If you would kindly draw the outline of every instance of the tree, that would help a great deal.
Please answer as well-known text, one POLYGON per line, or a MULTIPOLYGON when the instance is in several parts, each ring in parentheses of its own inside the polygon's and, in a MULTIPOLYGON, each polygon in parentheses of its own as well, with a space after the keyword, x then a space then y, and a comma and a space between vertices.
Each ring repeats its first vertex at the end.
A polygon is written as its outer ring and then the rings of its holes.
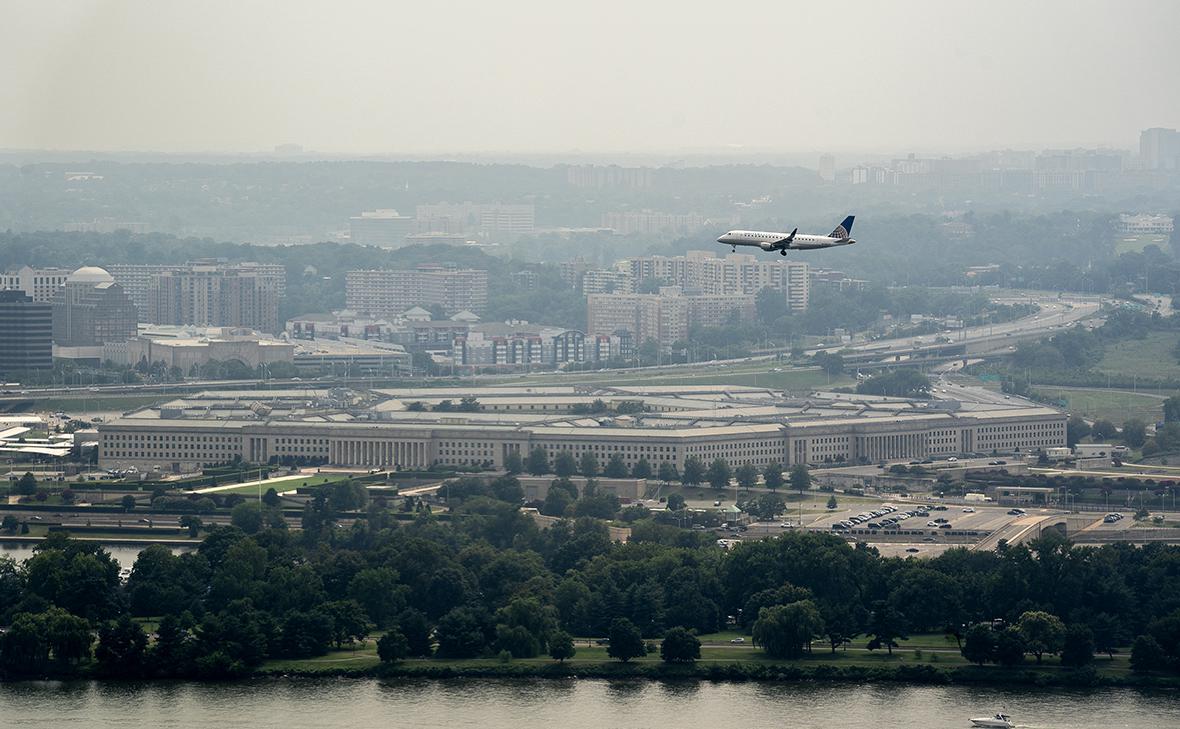
POLYGON ((255 534, 261 529, 263 522, 261 509, 256 502, 249 501, 237 504, 231 511, 231 523, 247 534, 255 534))
POLYGON ((744 464, 737 468, 734 474, 738 484, 742 488, 748 490, 756 485, 759 473, 757 468, 751 464, 744 464))
POLYGON ((7 513, 0 522, 0 529, 10 535, 15 533, 19 527, 20 522, 16 516, 7 513))
POLYGON ((664 461, 660 463, 658 470, 658 479, 665 483, 677 481, 679 477, 676 465, 670 461, 664 461))
POLYGON ((966 633, 961 653, 969 662, 980 665, 993 659, 995 650, 995 633, 988 624, 979 623, 970 627, 966 633))
POLYGON ((1146 441, 1146 424, 1140 419, 1133 418, 1125 421, 1123 425, 1122 434, 1122 438, 1128 447, 1133 448, 1142 448, 1146 441))
POLYGON ((613 453, 603 471, 604 476, 610 478, 626 478, 628 474, 628 470, 621 454, 619 453, 613 453))
POLYGON ((474 607, 456 607, 441 617, 435 631, 435 636, 438 643, 437 655, 444 658, 471 658, 479 656, 485 649, 490 641, 491 626, 485 615, 474 607))
POLYGON ((891 656, 893 648, 898 646, 897 639, 907 639, 907 633, 902 615, 891 606, 885 603, 879 603, 871 615, 867 631, 871 638, 866 647, 870 651, 885 647, 891 656))
POLYGON ((421 657, 428 657, 432 654, 433 650, 430 626, 425 615, 418 610, 408 609, 398 615, 395 621, 397 628, 407 638, 410 656, 421 657))
POLYGON ((678 626, 672 628, 665 632, 660 649, 661 659, 666 663, 691 663, 700 658, 700 648, 701 644, 698 638, 686 629, 678 626))
POLYGON ((546 449, 538 445, 530 451, 527 461, 527 470, 532 475, 538 476, 543 475, 549 472, 549 461, 546 449))
POLYGON ((130 494, 125 494, 121 499, 121 505, 124 511, 129 513, 135 509, 136 505, 136 500, 134 495, 130 494))
POLYGON ((714 489, 722 490, 729 486, 732 474, 729 465, 725 459, 718 457, 711 463, 706 474, 706 479, 714 489))
POLYGON ((1070 625, 1065 631, 1061 652, 1061 664, 1075 668, 1087 665, 1093 661, 1094 655, 1094 643, 1093 634, 1089 628, 1084 625, 1070 625))
POLYGON ((1167 655, 1158 641, 1152 635, 1138 635, 1133 643, 1131 651, 1130 662, 1132 669, 1137 672, 1159 671, 1167 668, 1169 663, 1167 655))
POLYGON ((565 515, 567 510, 577 499, 577 489, 569 480, 559 479, 551 483, 540 511, 543 515, 561 517, 565 515))
POLYGON ((1163 401, 1164 422, 1180 422, 1180 396, 1172 396, 1163 401))
POLYGON ((282 502, 281 498, 274 487, 269 487, 262 497, 262 503, 269 508, 278 508, 282 502))
POLYGON ((615 658, 625 663, 631 659, 646 655, 647 649, 640 630, 633 622, 626 618, 618 617, 613 620, 610 626, 608 637, 609 641, 607 652, 610 657, 615 658))
POLYGON ((666 508, 671 511, 680 511, 685 507, 686 501, 683 495, 679 493, 673 493, 667 497, 666 508))
POLYGON ((1117 437, 1118 433, 1117 427, 1110 420, 1098 420, 1092 425, 1091 432, 1092 437, 1099 441, 1104 442, 1108 441, 1117 437))
POLYGON ((906 398, 928 398, 931 387, 930 378, 915 369, 907 368, 884 372, 872 376, 856 385, 857 393, 906 398))
POLYGON ((996 662, 1004 666, 1012 666, 1019 665, 1023 662, 1026 648, 1024 640, 1019 630, 1015 627, 1009 627, 997 632, 995 639, 995 645, 994 654, 996 662))
POLYGON ((693 486, 699 485, 704 481, 706 469, 702 461, 699 457, 694 455, 687 458, 685 462, 684 471, 681 481, 684 485, 693 486))
POLYGON ((130 615, 124 614, 116 621, 109 621, 100 627, 98 644, 95 653, 100 673, 106 676, 127 678, 140 676, 144 673, 147 636, 142 627, 131 619, 130 615))
POLYGON ((1066 436, 1067 446, 1072 447, 1091 434, 1091 426, 1083 419, 1079 416, 1070 416, 1067 422, 1067 431, 1066 436))
POLYGON ((524 469, 524 467, 520 453, 514 450, 507 454, 504 459, 504 467, 508 474, 515 475, 521 473, 524 469))
POLYGON ((563 449, 559 451, 554 460, 554 473, 560 478, 567 479, 576 474, 578 465, 571 451, 563 449))
POLYGON ((782 468, 781 464, 773 463, 766 467, 763 473, 763 477, 765 486, 772 491, 775 491, 783 485, 784 481, 782 468))
POLYGON ((646 479, 651 477, 652 473, 652 468, 647 459, 642 457, 636 461, 631 470, 631 477, 639 479, 646 479))
POLYGON ((180 517, 178 521, 178 525, 187 529, 190 537, 194 538, 198 537, 203 524, 202 520, 198 516, 187 514, 180 517))
POLYGON ((1060 618, 1043 611, 1027 611, 1021 615, 1017 622, 1016 626, 1025 642, 1026 650, 1034 655, 1038 664, 1042 661, 1043 653, 1058 653, 1062 648, 1065 635, 1065 628, 1060 618))
POLYGON ((1127 638, 1121 621, 1108 613, 1100 613, 1092 618, 1089 625, 1093 635, 1095 650, 1107 654, 1110 659, 1120 646, 1126 645, 1127 638))
POLYGON ((802 493, 810 489, 812 480, 809 472, 807 468, 804 464, 797 464, 791 467, 789 474, 789 480, 792 488, 802 493))
POLYGON ((619 500, 617 496, 611 493, 599 493, 579 499, 574 505, 574 516, 579 517, 592 517, 600 519, 609 520, 614 518, 619 509, 619 500))
POLYGON ((563 631, 557 631, 550 636, 548 643, 549 644, 548 653, 550 657, 561 662, 575 656, 576 650, 572 637, 567 633, 563 631))
POLYGON ((826 504, 826 508, 830 510, 834 510, 838 507, 838 503, 835 494, 829 496, 826 504))
POLYGON ((409 656, 409 643, 405 636, 399 630, 395 629, 388 632, 377 641, 377 653, 381 663, 394 663, 402 660, 409 656))
POLYGON ((761 609, 752 631, 754 641, 770 656, 776 658, 799 658, 809 649, 812 641, 823 634, 824 626, 821 614, 812 600, 800 600, 784 605, 775 605, 761 609))
POLYGON ((596 455, 591 451, 588 450, 583 452, 579 460, 579 471, 581 475, 587 478, 594 478, 599 475, 600 469, 596 455))
POLYGON ((829 375, 838 375, 842 373, 844 369, 844 361, 842 355, 838 354, 833 354, 820 351, 813 358, 814 362, 829 375))
POLYGON ((37 492, 38 482, 34 475, 30 472, 27 472, 19 478, 15 486, 15 491, 18 495, 31 496, 37 492))

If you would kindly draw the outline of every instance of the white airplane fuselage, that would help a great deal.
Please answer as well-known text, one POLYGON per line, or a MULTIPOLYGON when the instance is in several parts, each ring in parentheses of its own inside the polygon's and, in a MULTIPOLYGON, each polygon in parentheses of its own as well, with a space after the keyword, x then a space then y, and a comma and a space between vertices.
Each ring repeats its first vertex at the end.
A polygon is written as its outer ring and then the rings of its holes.
POLYGON ((762 231, 732 230, 717 238, 717 242, 735 247, 740 246, 758 247, 766 251, 781 250, 796 249, 803 250, 825 248, 855 244, 855 240, 851 238, 833 238, 828 236, 796 234, 792 238, 790 233, 762 231))

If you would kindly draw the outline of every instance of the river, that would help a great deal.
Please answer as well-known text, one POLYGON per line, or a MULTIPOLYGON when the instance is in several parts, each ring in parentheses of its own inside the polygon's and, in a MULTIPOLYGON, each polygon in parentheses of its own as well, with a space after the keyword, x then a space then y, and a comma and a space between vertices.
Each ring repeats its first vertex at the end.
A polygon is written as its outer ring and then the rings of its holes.
POLYGON ((271 729, 402 727, 460 729, 730 729, 760 727, 788 727, 792 729, 962 729, 970 717, 990 714, 1003 707, 1020 726, 1041 729, 1155 729, 1180 726, 1180 696, 1174 692, 1149 692, 1126 689, 1073 692, 990 688, 872 685, 614 681, 600 680, 475 680, 270 679, 224 684, 169 683, 33 682, 0 684, 0 725, 90 729, 189 729, 196 727, 271 729))
MULTIPOLYGON (((138 555, 146 546, 119 544, 103 544, 102 546, 119 564, 121 568, 131 569, 138 555)), ((29 542, 20 542, 0 541, 0 557, 8 557, 20 562, 32 556, 36 544, 29 542)), ((169 547, 175 555, 187 551, 191 551, 195 547, 177 546, 169 547)))

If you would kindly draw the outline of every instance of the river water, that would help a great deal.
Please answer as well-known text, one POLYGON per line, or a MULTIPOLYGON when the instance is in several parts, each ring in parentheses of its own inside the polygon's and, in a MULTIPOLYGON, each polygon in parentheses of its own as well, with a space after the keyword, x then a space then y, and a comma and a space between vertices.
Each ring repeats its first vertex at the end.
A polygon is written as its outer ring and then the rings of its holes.
POLYGON ((0 684, 0 726, 105 729, 191 729, 195 727, 269 729, 409 727, 459 729, 747 729, 753 727, 789 727, 793 729, 946 729, 969 727, 969 717, 989 715, 1003 707, 1020 726, 1038 729, 1156 729, 1180 726, 1180 696, 1173 692, 1146 692, 1127 689, 1071 692, 989 688, 874 685, 611 681, 603 680, 474 680, 271 679, 227 684, 164 683, 38 682, 0 684))
MULTIPOLYGON (((121 568, 131 569, 139 553, 144 547, 136 545, 116 544, 103 544, 102 546, 119 564, 121 568)), ((0 541, 0 557, 8 557, 20 562, 25 560, 33 555, 36 544, 28 542, 14 542, 0 541)), ((185 551, 191 551, 195 547, 177 546, 169 546, 173 553, 178 554, 185 551)))

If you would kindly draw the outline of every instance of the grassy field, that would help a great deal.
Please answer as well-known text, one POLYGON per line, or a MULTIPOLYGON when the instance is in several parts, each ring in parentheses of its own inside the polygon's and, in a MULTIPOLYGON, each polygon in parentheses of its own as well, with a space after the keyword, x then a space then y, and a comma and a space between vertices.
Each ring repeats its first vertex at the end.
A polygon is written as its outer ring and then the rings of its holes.
MULTIPOLYGON (((279 492, 305 487, 315 487, 346 480, 353 477, 348 474, 316 474, 301 477, 297 479, 291 479, 279 481, 272 486, 279 492)), ((231 494, 235 493, 256 494, 259 489, 258 483, 248 483, 230 488, 218 487, 222 490, 215 492, 221 494, 231 494)), ((261 489, 264 494, 270 486, 265 480, 261 485, 261 489)))
POLYGON ((150 395, 121 395, 108 397, 50 398, 46 399, 30 398, 31 407, 24 408, 24 411, 45 412, 54 412, 61 411, 73 416, 114 412, 127 412, 174 399, 174 396, 150 395))
POLYGON ((1091 419, 1106 419, 1119 424, 1130 418, 1140 418, 1150 423, 1162 421, 1162 407, 1163 397, 1154 393, 1148 394, 1117 390, 1110 391, 1055 387, 1034 386, 1034 390, 1051 398, 1067 400, 1067 412, 1091 419))
POLYGON ((1163 250, 1167 250, 1169 243, 1169 236, 1162 234, 1146 234, 1142 235, 1124 235, 1119 237, 1115 247, 1115 255, 1127 252, 1140 252, 1149 245, 1155 245, 1159 247, 1163 250))
MULTIPOLYGON (((862 636, 850 646, 832 653, 827 643, 815 642, 811 655, 795 661, 773 659, 751 645, 749 637, 735 631, 700 636, 702 644, 700 664, 798 665, 826 665, 854 667, 928 666, 946 668, 957 668, 971 665, 960 655, 956 642, 940 634, 915 635, 898 642, 902 645, 890 655, 886 650, 869 651, 863 647, 867 640, 862 636), (731 639, 743 637, 744 643, 732 644, 731 639)), ((374 639, 361 646, 334 651, 317 658, 267 661, 261 669, 270 673, 348 670, 366 670, 379 665, 374 639)), ((565 663, 573 667, 613 663, 605 647, 594 645, 590 639, 575 639, 576 655, 565 663)), ((461 668, 494 667, 502 663, 496 658, 467 659, 432 659, 410 659, 409 665, 461 668)), ((1110 675, 1125 675, 1130 672, 1126 651, 1111 659, 1101 655, 1095 657, 1094 666, 1099 673, 1110 675)), ((1038 668, 1030 655, 1023 668, 1057 672, 1060 668, 1056 658, 1047 656, 1044 665, 1038 668)), ((540 666, 554 663, 547 655, 534 658, 514 659, 509 663, 519 666, 540 666)), ((658 652, 631 661, 637 664, 658 664, 660 660, 658 652)))
POLYGON ((1178 342, 1176 334, 1162 332, 1152 332, 1144 339, 1116 343, 1107 347, 1103 358, 1096 368, 1099 371, 1126 378, 1133 376, 1158 379, 1163 378, 1180 378, 1180 362, 1172 353, 1178 342))

